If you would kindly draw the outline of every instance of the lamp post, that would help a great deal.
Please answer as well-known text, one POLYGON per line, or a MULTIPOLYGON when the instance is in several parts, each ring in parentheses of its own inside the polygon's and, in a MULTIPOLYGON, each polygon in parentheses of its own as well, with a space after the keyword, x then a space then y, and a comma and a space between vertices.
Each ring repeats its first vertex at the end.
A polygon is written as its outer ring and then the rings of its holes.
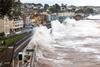
POLYGON ((10 63, 9 67, 12 67, 10 66, 15 67, 15 65, 14 60, 15 62, 14 58, 15 46, 17 44, 15 44, 12 46, 7 48, 12 49, 12 53, 10 63))

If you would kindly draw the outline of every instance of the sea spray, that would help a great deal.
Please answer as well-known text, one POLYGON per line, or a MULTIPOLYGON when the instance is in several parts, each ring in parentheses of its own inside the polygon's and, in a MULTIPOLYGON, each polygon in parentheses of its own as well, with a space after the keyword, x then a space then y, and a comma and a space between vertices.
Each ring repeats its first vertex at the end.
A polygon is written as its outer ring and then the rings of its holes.
POLYGON ((100 49, 95 47, 95 46, 99 46, 100 38, 99 39, 100 35, 100 31, 98 27, 97 26, 96 22, 88 20, 84 20, 76 21, 72 19, 68 19, 67 23, 65 24, 61 23, 57 20, 51 22, 52 28, 50 29, 48 29, 44 26, 37 27, 34 32, 33 38, 32 39, 30 43, 30 44, 35 45, 36 45, 37 48, 36 53, 37 63, 37 67, 67 67, 65 66, 70 67, 80 67, 81 64, 84 67, 86 67, 86 64, 87 66, 95 64, 90 62, 98 62, 96 61, 97 57, 93 55, 95 54, 94 53, 98 54, 100 53, 100 49), (85 61, 83 64, 83 60, 85 61), (91 58, 92 56, 93 58, 93 59, 91 58), (52 29, 52 33, 51 31, 52 29), (92 46, 94 47, 91 47, 92 46), (89 59, 90 58, 92 59, 89 59))

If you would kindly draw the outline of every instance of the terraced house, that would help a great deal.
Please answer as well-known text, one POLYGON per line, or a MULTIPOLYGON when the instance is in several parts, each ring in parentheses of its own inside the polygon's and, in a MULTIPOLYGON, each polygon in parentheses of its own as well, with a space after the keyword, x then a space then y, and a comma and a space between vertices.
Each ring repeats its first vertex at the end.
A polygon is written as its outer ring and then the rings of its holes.
POLYGON ((23 19, 20 17, 14 17, 13 19, 9 19, 8 17, 3 18, 5 19, 0 19, 0 33, 4 33, 5 35, 6 36, 10 34, 17 34, 22 32, 24 26, 23 19))
POLYGON ((4 19, 0 18, 0 33, 4 32, 4 25, 3 27, 4 23, 3 25, 3 20, 4 19))

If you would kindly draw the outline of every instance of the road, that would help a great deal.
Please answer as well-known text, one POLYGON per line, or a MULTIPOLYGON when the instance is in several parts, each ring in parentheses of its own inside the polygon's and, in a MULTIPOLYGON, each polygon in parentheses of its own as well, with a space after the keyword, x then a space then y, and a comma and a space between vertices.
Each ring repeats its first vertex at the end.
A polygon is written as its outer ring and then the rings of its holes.
MULTIPOLYGON (((19 61, 17 57, 19 52, 25 52, 23 51, 27 49, 26 48, 28 45, 31 39, 31 37, 30 37, 27 39, 18 46, 14 51, 14 56, 15 60, 14 63, 14 67, 16 67, 20 64, 18 64, 19 61)), ((22 63, 21 64, 22 66, 22 63)))
POLYGON ((0 54, 0 63, 2 63, 2 67, 9 67, 10 64, 11 66, 12 58, 14 60, 15 64, 13 64, 13 67, 15 67, 16 66, 16 63, 18 58, 17 57, 19 52, 21 52, 27 45, 30 41, 31 39, 32 34, 31 34, 27 36, 15 44, 15 48, 12 47, 14 46, 11 46, 7 48, 4 48, 6 49, 2 52, 0 52, 1 56, 0 54), (15 66, 14 66, 14 65, 15 65, 15 66))
MULTIPOLYGON (((32 44, 29 43, 31 39, 31 37, 29 38, 24 42, 22 43, 22 46, 17 47, 15 50, 16 53, 18 50, 18 53, 20 49, 21 49, 20 53, 21 51, 23 53, 23 57, 25 58, 25 55, 30 56, 30 59, 26 60, 28 61, 24 63, 24 59, 22 61, 17 60, 17 65, 16 63, 15 67, 19 67, 19 63, 20 65, 20 67, 33 67, 33 61, 34 63, 33 54, 33 49, 30 48, 30 45, 32 48, 32 44), (23 45, 24 43, 24 47, 26 48, 22 49, 23 47, 22 48, 23 45), (26 47, 25 45, 26 43, 26 47), (28 50, 30 51, 27 51, 28 50)), ((15 53, 15 55, 16 55, 16 54, 15 53)))

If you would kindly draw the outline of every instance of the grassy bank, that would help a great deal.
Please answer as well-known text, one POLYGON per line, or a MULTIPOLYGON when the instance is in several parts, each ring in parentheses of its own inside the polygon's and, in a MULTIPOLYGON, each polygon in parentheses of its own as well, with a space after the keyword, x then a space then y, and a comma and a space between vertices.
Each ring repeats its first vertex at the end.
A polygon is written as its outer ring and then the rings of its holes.
POLYGON ((22 39, 26 36, 32 33, 22 33, 24 34, 20 34, 6 38, 7 37, 0 39, 0 46, 10 46, 14 45, 14 44, 22 39))

